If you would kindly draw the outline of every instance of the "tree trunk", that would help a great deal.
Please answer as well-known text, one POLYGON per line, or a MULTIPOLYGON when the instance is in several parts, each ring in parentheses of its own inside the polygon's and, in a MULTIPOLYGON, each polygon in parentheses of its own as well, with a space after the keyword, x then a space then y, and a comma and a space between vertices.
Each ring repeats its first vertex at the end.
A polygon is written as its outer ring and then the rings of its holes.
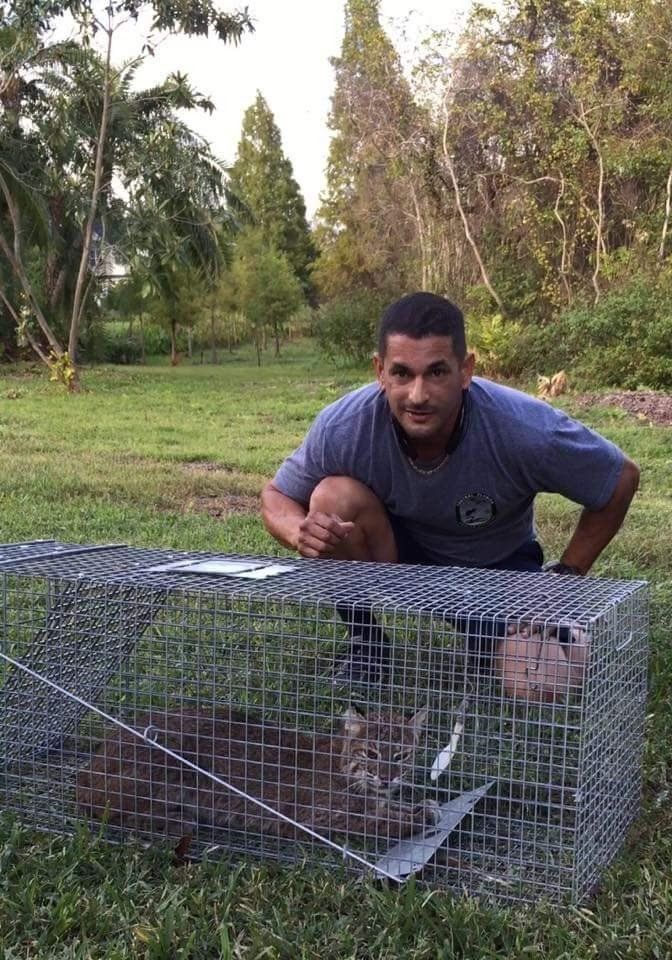
POLYGON ((177 323, 175 319, 171 319, 170 325, 171 343, 171 365, 175 366, 179 363, 177 351, 177 323))
POLYGON ((666 195, 665 214, 658 254, 659 261, 663 261, 665 257, 666 240, 669 226, 672 203, 672 168, 670 168, 666 186, 666 195))
POLYGON ((216 365, 218 361, 217 355, 216 342, 215 319, 215 309, 212 305, 210 314, 211 352, 211 362, 216 365))
POLYGON ((103 103, 98 136, 95 153, 94 180, 90 205, 85 225, 82 251, 74 294, 68 342, 68 354, 75 371, 73 389, 78 389, 78 379, 76 361, 79 333, 88 288, 87 281, 89 270, 89 261, 95 217, 97 213, 102 186, 104 149, 107 135, 110 111, 111 63, 112 37, 114 32, 111 21, 111 7, 108 7, 107 48, 103 87, 103 103))
POLYGON ((597 218, 595 222, 596 229, 594 270, 592 276, 592 283, 595 293, 593 303, 597 304, 601 295, 599 283, 599 276, 601 268, 601 255, 604 251, 604 241, 603 237, 604 221, 604 165, 602 153, 595 132, 588 123, 583 102, 579 102, 581 112, 576 117, 584 128, 596 154, 598 163, 598 181, 596 202, 597 206, 597 218))
POLYGON ((193 333, 193 331, 191 327, 187 327, 187 355, 189 359, 192 359, 193 333))
POLYGON ((14 200, 5 178, 0 173, 0 185, 12 223, 14 237, 13 249, 0 228, 0 247, 21 285, 25 298, 33 312, 55 358, 60 358, 63 354, 63 350, 58 340, 54 334, 41 308, 23 262, 22 245, 22 225, 19 210, 14 200))
POLYGON ((146 363, 145 345, 144 330, 143 315, 144 314, 140 313, 139 318, 140 340, 141 358, 141 362, 144 366, 146 363))
MULTIPOLYGON (((31 348, 46 365, 49 366, 49 359, 42 349, 37 341, 33 336, 29 329, 25 328, 22 332, 31 348)), ((21 321, 13 306, 7 297, 1 286, 0 288, 0 298, 4 304, 15 324, 18 333, 21 321)))

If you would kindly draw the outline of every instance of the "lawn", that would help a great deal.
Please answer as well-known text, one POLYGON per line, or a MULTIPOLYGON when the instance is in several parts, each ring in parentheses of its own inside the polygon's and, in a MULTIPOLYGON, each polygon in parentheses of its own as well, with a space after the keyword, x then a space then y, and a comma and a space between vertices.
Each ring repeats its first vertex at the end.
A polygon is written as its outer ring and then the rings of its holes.
MULTIPOLYGON (((0 960, 19 958, 303 958, 393 960, 397 958, 627 958, 672 957, 672 820, 669 764, 672 757, 669 691, 672 669, 668 632, 672 610, 672 504, 669 497, 672 432, 609 407, 581 408, 582 419, 621 445, 642 466, 643 480, 624 529, 595 567, 597 575, 650 580, 652 604, 651 692, 647 722, 644 812, 622 856, 608 873, 594 901, 582 908, 496 908, 408 884, 399 891, 306 867, 295 869, 223 862, 174 866, 167 850, 111 847, 84 832, 73 838, 38 835, 0 817, 0 960)), ((83 393, 69 398, 39 372, 0 367, 0 543, 43 538, 230 552, 283 553, 259 523, 256 498, 264 481, 300 439, 318 408, 370 378, 367 369, 331 367, 305 344, 287 346, 284 357, 258 368, 250 354, 229 357, 219 366, 104 367, 85 371, 83 393)), ((539 500, 538 521, 548 557, 557 555, 575 519, 577 508, 549 495, 539 500)), ((571 394, 561 401, 565 408, 578 411, 571 394)))

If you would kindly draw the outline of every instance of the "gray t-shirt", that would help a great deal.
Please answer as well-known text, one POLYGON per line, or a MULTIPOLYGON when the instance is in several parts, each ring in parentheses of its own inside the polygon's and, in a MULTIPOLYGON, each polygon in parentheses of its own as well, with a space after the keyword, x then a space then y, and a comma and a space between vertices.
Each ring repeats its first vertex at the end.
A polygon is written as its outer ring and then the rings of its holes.
POLYGON ((303 443, 280 467, 274 479, 275 486, 287 496, 307 506, 314 487, 326 476, 350 476, 366 484, 434 563, 484 566, 501 561, 535 536, 533 501, 537 492, 556 492, 594 511, 604 507, 614 493, 625 455, 612 443, 545 402, 481 378, 472 379, 461 438, 456 448, 438 471, 422 474, 413 469, 399 442, 386 397, 376 383, 351 392, 323 410, 314 421, 303 443))

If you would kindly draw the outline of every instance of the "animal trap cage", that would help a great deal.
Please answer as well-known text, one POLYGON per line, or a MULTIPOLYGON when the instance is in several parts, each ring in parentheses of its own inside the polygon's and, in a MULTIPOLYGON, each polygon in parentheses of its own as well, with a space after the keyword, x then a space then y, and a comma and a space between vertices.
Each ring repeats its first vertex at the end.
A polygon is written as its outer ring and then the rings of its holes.
POLYGON ((113 840, 176 841, 191 855, 235 854, 293 862, 312 861, 395 875, 418 871, 421 881, 500 900, 581 902, 617 853, 639 808, 647 664, 647 591, 645 583, 512 572, 210 555, 42 541, 0 546, 0 807, 41 830, 70 831, 86 819, 113 840), (541 639, 550 635, 587 640, 583 675, 565 677, 554 694, 541 702, 509 696, 493 667, 493 651, 502 636, 522 636, 527 626, 541 639), (367 686, 333 678, 367 630, 380 643, 367 686))

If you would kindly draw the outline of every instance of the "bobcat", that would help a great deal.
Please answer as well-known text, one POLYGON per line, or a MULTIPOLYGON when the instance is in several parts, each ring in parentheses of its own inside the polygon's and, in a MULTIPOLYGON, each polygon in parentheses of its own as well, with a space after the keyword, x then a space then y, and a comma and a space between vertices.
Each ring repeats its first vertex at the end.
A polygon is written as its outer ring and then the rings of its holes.
MULTIPOLYGON (((325 734, 285 729, 227 708, 186 710, 137 717, 135 728, 142 731, 151 726, 154 740, 280 813, 324 835, 335 833, 384 840, 397 840, 437 821, 437 805, 430 803, 411 805, 394 799, 424 727, 427 714, 424 708, 409 719, 394 713, 363 716, 351 707, 342 716, 339 733, 325 734)), ((264 832, 285 838, 302 838, 303 831, 195 771, 121 728, 115 728, 99 746, 89 767, 79 772, 76 787, 77 802, 89 815, 123 827, 181 838, 180 847, 202 828, 230 828, 264 832)))

